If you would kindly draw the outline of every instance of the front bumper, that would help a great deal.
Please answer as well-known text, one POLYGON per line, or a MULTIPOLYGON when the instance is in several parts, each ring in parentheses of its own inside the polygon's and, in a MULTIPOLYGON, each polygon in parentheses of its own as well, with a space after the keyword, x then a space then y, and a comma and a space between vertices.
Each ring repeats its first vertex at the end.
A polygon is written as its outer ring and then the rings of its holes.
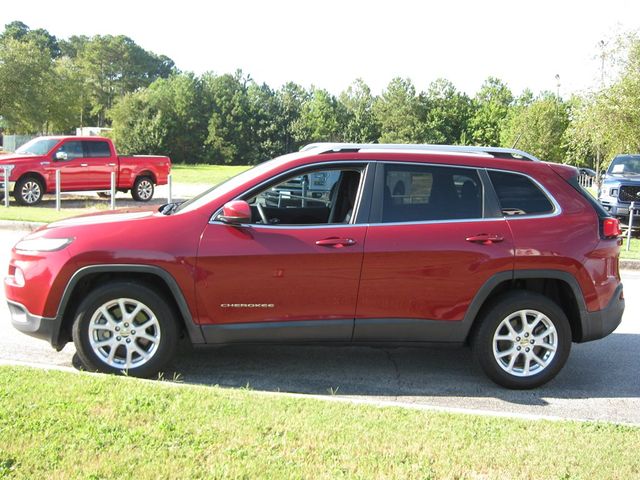
POLYGON ((625 302, 623 296, 623 286, 621 283, 615 291, 608 305, 604 309, 593 312, 588 312, 583 316, 582 327, 582 336, 579 341, 580 343, 603 338, 611 333, 618 327, 621 322, 625 306, 625 302))
POLYGON ((53 347, 58 348, 59 322, 54 318, 49 318, 32 315, 23 305, 11 301, 7 301, 10 313, 12 326, 21 332, 40 339, 47 340, 53 347))
MULTIPOLYGON (((5 191, 4 180, 0 175, 0 196, 4 195, 5 191)), ((15 185, 16 182, 9 181, 8 184, 8 192, 10 193, 14 191, 15 185)))

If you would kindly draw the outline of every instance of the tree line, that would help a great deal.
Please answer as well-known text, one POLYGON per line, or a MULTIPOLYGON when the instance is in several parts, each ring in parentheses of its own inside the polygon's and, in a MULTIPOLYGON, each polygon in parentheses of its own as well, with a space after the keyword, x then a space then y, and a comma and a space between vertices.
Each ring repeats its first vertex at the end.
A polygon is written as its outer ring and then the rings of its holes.
POLYGON ((111 134, 122 152, 168 154, 178 163, 252 164, 295 150, 308 143, 324 141, 370 143, 417 143, 516 146, 546 160, 600 168, 599 162, 621 152, 640 152, 640 42, 633 34, 619 39, 616 50, 609 53, 616 70, 598 91, 563 99, 557 93, 526 90, 517 97, 502 80, 490 76, 472 98, 457 89, 452 82, 439 78, 420 91, 409 78, 393 77, 380 95, 374 95, 363 79, 357 79, 337 96, 319 87, 306 88, 291 81, 277 89, 258 83, 242 71, 224 74, 180 72, 170 58, 146 51, 126 36, 75 36, 61 40, 42 29, 33 30, 21 22, 11 22, 0 35, 0 125, 9 133, 69 133, 79 126, 103 126, 112 128, 111 134))

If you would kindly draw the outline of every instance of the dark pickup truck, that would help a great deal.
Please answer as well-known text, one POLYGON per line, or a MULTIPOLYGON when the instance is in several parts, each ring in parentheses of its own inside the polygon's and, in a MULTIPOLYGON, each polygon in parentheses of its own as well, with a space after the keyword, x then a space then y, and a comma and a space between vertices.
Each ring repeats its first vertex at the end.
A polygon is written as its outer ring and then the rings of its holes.
MULTIPOLYGON (((598 199, 603 206, 612 216, 617 218, 627 225, 630 212, 631 202, 635 202, 636 215, 640 209, 640 154, 626 154, 616 156, 611 163, 606 173, 599 191, 598 199)), ((636 220, 633 224, 637 224, 636 220)))

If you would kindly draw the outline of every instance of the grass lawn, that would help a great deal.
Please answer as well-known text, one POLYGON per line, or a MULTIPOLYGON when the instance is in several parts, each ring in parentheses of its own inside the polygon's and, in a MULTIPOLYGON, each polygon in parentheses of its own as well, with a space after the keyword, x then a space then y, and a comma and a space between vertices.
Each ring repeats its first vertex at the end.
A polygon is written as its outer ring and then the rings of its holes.
POLYGON ((379 407, 262 395, 244 389, 232 390, 215 387, 175 386, 160 382, 145 382, 130 378, 42 371, 16 367, 1 367, 0 372, 0 477, 17 478, 249 478, 285 479, 382 478, 467 478, 471 479, 570 478, 637 478, 640 474, 640 428, 600 423, 528 421, 420 411, 393 407, 379 407))
POLYGON ((98 209, 94 208, 88 209, 86 208, 66 208, 56 212, 55 208, 39 207, 24 207, 11 205, 9 208, 5 208, 3 203, 0 206, 0 220, 7 220, 29 222, 41 222, 48 223, 65 218, 89 213, 98 209))
POLYGON ((640 260, 640 238, 632 238, 630 243, 630 247, 629 251, 626 250, 627 246, 627 241, 625 236, 621 250, 620 258, 625 259, 635 259, 640 260))
POLYGON ((172 179, 174 183, 201 184, 215 185, 251 167, 248 166, 207 165, 194 165, 174 164, 172 167, 172 179))

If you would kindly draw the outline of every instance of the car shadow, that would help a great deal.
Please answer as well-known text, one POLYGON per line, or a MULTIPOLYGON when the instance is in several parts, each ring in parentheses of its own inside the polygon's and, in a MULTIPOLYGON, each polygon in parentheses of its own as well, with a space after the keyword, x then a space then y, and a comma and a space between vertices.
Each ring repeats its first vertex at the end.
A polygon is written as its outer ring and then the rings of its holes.
POLYGON ((359 347, 238 345, 207 349, 185 349, 165 373, 165 378, 173 378, 176 373, 184 383, 230 387, 248 387, 255 390, 313 394, 336 394, 351 396, 366 396, 408 400, 412 397, 492 397, 516 404, 545 406, 547 398, 570 399, 595 398, 640 398, 640 390, 637 371, 637 360, 640 356, 640 335, 626 334, 613 334, 603 340, 583 344, 574 344, 567 364, 554 380, 537 389, 524 391, 508 390, 496 385, 486 378, 475 363, 469 348, 423 348, 407 347, 393 348, 359 347))

